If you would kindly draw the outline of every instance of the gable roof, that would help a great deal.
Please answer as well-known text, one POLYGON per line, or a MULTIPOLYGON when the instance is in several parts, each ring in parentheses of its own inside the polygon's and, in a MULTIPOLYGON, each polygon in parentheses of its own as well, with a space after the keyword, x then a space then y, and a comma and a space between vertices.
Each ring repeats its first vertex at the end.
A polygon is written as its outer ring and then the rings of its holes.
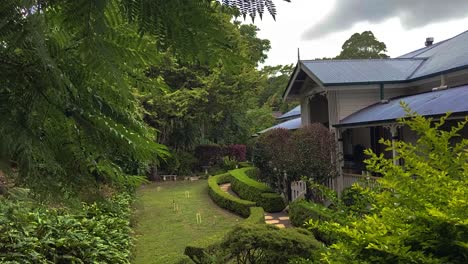
POLYGON ((389 83, 400 83, 413 81, 449 72, 468 68, 468 30, 457 36, 411 52, 396 58, 386 59, 365 59, 343 60, 300 60, 297 65, 294 73, 291 78, 287 88, 283 95, 284 97, 288 95, 292 89, 298 89, 295 85, 295 79, 302 74, 306 74, 321 86, 389 83))
POLYGON ((301 115, 301 110, 300 105, 297 106, 293 108, 293 109, 278 117, 277 118, 278 120, 282 120, 294 117, 297 117, 301 115))
POLYGON ((466 116, 468 112, 468 85, 465 85, 444 90, 434 91, 413 95, 393 98, 387 103, 377 103, 360 110, 352 114, 340 121, 341 122, 334 127, 344 127, 366 125, 370 124, 394 122, 399 118, 405 117, 406 114, 400 105, 401 101, 405 102, 412 110, 423 116, 441 116, 448 112, 454 113, 451 116, 466 116))
POLYGON ((301 65, 311 72, 321 81, 323 85, 332 85, 337 84, 381 82, 394 82, 405 81, 423 63, 425 59, 421 58, 399 58, 397 59, 385 59, 345 60, 323 60, 301 61, 301 65))

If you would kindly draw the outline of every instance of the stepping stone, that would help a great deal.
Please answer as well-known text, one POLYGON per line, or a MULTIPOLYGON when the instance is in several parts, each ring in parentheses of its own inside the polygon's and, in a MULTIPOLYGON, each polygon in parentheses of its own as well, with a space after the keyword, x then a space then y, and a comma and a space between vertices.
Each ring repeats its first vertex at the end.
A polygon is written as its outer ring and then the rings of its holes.
POLYGON ((289 221, 289 216, 284 216, 282 217, 277 218, 282 221, 289 221))
POLYGON ((276 224, 275 226, 279 228, 285 228, 287 227, 283 224, 276 224))
POLYGON ((266 220, 265 222, 268 224, 277 224, 281 221, 277 220, 266 220))
POLYGON ((265 216, 265 220, 269 220, 274 219, 272 216, 265 216))

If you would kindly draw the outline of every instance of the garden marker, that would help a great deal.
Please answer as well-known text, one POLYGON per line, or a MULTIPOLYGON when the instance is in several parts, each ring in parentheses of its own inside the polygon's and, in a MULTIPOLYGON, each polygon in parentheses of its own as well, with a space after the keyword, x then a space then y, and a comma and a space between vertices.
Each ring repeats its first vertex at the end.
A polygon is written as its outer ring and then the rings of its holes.
POLYGON ((202 214, 198 213, 196 215, 197 224, 201 224, 202 222, 201 215, 202 214))
POLYGON ((186 198, 190 198, 190 192, 189 191, 185 191, 185 196, 186 198))

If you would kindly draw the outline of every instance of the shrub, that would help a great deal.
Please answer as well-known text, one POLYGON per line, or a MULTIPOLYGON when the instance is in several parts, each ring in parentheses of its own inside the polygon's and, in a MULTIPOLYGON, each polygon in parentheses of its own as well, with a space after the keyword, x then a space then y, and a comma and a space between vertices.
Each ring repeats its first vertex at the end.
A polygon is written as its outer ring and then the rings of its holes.
POLYGON ((236 160, 229 157, 230 156, 226 156, 224 157, 223 158, 223 168, 226 170, 230 170, 235 169, 237 165, 237 161, 236 160))
POLYGON ((0 199, 0 263, 7 263, 130 263, 130 253, 132 242, 130 224, 130 195, 120 194, 111 201, 100 204, 84 204, 81 209, 74 211, 63 208, 57 209, 49 208, 29 202, 0 199))
POLYGON ((308 258, 316 256, 321 246, 319 242, 314 239, 311 233, 306 230, 300 229, 279 229, 270 225, 261 225, 243 224, 238 226, 225 236, 225 240, 221 243, 220 248, 223 252, 227 261, 224 263, 249 263, 253 264, 268 263, 288 263, 289 260, 301 257, 308 258))
POLYGON ((265 222, 265 218, 264 214, 265 212, 263 208, 261 207, 250 207, 250 214, 248 218, 243 221, 243 223, 258 224, 264 224, 265 222))
POLYGON ((334 219, 334 212, 331 210, 319 204, 314 203, 303 200, 297 200, 289 204, 289 214, 291 223, 295 226, 300 227, 304 226, 308 226, 313 233, 316 238, 320 241, 328 245, 332 244, 337 239, 328 230, 324 230, 316 227, 316 225, 320 225, 324 222, 334 219))
POLYGON ((241 168, 230 172, 233 177, 231 181, 231 186, 233 191, 237 193, 241 198, 249 200, 256 202, 259 206, 263 207, 265 211, 270 212, 278 212, 283 210, 286 206, 283 198, 279 195, 273 192, 273 190, 264 184, 257 181, 247 176, 246 171, 251 173, 257 169, 253 168, 241 168))
POLYGON ((246 161, 246 146, 237 144, 238 145, 230 145, 225 147, 225 155, 227 155, 235 160, 239 162, 243 162, 246 161))
POLYGON ((293 225, 298 227, 302 227, 309 219, 312 219, 322 221, 327 221, 332 219, 332 211, 329 209, 319 204, 314 203, 305 201, 307 200, 297 200, 289 204, 289 212, 290 220, 293 225))
POLYGON ((250 213, 250 207, 253 207, 257 204, 254 202, 240 199, 231 195, 231 194, 224 192, 219 186, 219 184, 229 182, 231 178, 232 178, 230 174, 223 174, 219 175, 213 176, 208 179, 209 194, 212 199, 216 204, 222 208, 226 209, 239 215, 244 217, 248 217, 250 213))
POLYGON ((262 192, 260 200, 256 203, 260 206, 263 207, 265 211, 270 212, 281 212, 286 206, 285 202, 282 196, 276 193, 263 193, 262 192))

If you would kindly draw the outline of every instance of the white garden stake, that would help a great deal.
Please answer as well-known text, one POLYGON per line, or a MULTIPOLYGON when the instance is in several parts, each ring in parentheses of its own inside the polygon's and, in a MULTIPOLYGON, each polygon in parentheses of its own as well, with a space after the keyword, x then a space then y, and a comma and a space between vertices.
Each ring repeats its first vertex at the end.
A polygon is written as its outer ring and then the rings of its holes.
POLYGON ((197 224, 201 224, 202 222, 201 215, 202 214, 198 213, 197 212, 196 217, 197 224))
POLYGON ((186 198, 190 198, 190 192, 189 191, 185 191, 185 196, 186 198))

